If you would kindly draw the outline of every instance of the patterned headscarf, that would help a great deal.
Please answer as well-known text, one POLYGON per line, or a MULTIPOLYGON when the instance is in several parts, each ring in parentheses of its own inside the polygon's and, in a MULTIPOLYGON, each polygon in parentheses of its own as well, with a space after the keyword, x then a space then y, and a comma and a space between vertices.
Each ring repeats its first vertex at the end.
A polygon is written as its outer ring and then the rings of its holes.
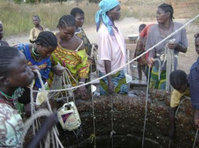
POLYGON ((107 27, 110 34, 110 35, 114 35, 112 25, 113 27, 113 24, 109 17, 106 15, 106 11, 107 12, 115 7, 120 4, 118 0, 101 0, 101 2, 99 4, 100 9, 101 10, 97 11, 95 18, 97 28, 97 32, 100 26, 101 21, 103 22, 106 27, 107 27))

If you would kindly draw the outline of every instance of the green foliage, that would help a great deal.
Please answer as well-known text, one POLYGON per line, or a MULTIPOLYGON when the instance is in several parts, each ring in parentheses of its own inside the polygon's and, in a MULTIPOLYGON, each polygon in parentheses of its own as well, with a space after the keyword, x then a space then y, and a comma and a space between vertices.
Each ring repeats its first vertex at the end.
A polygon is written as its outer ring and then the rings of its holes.
POLYGON ((26 3, 35 3, 37 1, 33 0, 26 0, 26 3))
POLYGON ((22 0, 14 0, 14 2, 19 4, 20 2, 21 4, 22 0))
MULTIPOLYGON (((61 4, 57 2, 58 3, 41 3, 34 5, 32 5, 24 3, 18 4, 6 1, 2 1, 0 0, 0 11, 1 9, 0 17, 0 21, 2 21, 4 26, 5 36, 7 36, 24 33, 24 32, 29 33, 30 29, 33 27, 32 18, 33 15, 37 15, 40 17, 41 21, 41 25, 45 26, 44 27, 44 28, 48 28, 51 30, 56 30, 56 28, 59 18, 63 15, 70 14, 71 9, 75 7, 77 7, 77 4, 73 2, 64 2, 61 4)), ((84 10, 85 14, 85 25, 92 24, 94 24, 94 17, 98 7, 97 5, 93 3, 84 2, 80 2, 79 1, 78 6, 79 7, 84 10)))

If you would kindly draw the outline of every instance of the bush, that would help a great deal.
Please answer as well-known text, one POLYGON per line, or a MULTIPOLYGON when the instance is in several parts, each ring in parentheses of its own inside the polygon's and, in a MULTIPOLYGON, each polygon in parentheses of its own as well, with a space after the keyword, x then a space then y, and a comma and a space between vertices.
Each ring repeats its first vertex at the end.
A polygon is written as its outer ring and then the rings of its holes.
POLYGON ((35 3, 37 1, 33 0, 26 0, 26 3, 35 3))
POLYGON ((14 0, 15 3, 21 3, 23 1, 21 0, 14 0))

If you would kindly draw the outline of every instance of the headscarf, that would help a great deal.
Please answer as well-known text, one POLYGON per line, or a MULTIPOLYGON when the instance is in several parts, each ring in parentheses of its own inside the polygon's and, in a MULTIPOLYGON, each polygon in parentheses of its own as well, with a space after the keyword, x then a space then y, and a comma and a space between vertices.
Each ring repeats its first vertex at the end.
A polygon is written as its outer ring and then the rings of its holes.
POLYGON ((106 27, 107 27, 110 34, 110 35, 114 35, 112 25, 113 27, 113 23, 110 19, 106 14, 106 12, 107 12, 115 7, 120 4, 118 0, 101 0, 101 2, 99 4, 100 10, 97 11, 95 18, 97 28, 97 32, 100 26, 101 21, 103 22, 106 27))

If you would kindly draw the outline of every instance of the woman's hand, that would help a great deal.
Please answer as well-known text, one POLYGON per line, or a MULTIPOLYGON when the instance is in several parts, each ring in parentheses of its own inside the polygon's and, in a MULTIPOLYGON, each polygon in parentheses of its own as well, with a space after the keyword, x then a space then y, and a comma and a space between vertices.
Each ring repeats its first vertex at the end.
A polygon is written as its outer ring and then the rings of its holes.
POLYGON ((38 70, 39 72, 40 68, 38 66, 34 65, 30 66, 29 66, 33 73, 34 73, 34 77, 37 78, 38 76, 36 70, 38 70))
POLYGON ((53 71, 56 75, 61 76, 62 76, 65 69, 66 68, 60 65, 57 65, 53 67, 53 71))

